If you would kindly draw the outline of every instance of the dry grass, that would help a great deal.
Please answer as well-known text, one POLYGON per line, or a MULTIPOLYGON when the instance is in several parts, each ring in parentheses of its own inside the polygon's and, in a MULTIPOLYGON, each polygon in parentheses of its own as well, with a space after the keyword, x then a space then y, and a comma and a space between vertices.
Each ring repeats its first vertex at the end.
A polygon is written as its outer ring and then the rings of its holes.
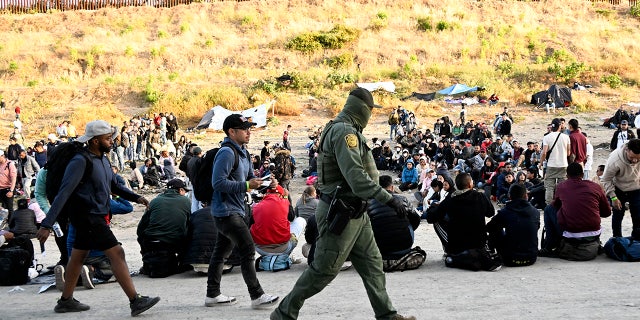
POLYGON ((562 80, 547 71, 555 63, 563 67, 577 61, 587 67, 575 80, 594 84, 605 98, 576 99, 582 111, 615 107, 618 101, 639 100, 640 71, 637 66, 640 49, 640 21, 629 15, 627 6, 612 7, 606 3, 590 4, 581 0, 533 2, 515 1, 470 1, 448 0, 430 3, 383 0, 373 1, 274 1, 257 1, 183 5, 168 9, 147 8, 143 7, 0 17, 0 76, 4 82, 0 94, 7 100, 32 108, 45 108, 34 112, 33 117, 47 118, 43 132, 73 111, 72 119, 81 122, 100 114, 78 115, 84 106, 107 110, 103 116, 113 119, 151 111, 171 111, 193 124, 205 110, 217 104, 233 109, 247 108, 275 98, 277 112, 287 115, 297 115, 304 109, 300 101, 311 94, 334 114, 343 105, 345 92, 354 85, 329 83, 328 76, 339 74, 355 77, 359 81, 395 81, 398 95, 377 96, 386 107, 401 104, 426 116, 442 112, 439 104, 398 100, 412 92, 430 92, 457 82, 488 87, 488 94, 495 92, 513 104, 527 102, 532 93, 562 80), (340 49, 305 54, 288 50, 284 46, 290 38, 306 32, 331 30, 337 23, 356 29, 361 33, 356 42, 340 49), (255 85, 261 80, 270 81, 283 73, 296 73, 302 81, 300 87, 269 90, 255 85), (322 60, 350 52, 355 60, 340 70, 332 70, 322 60), (624 82, 623 87, 612 91, 599 83, 602 76, 618 74, 624 82), (428 17, 432 22, 432 31, 418 31, 417 20, 428 17), (376 28, 369 27, 380 12, 386 16, 386 24, 376 28), (47 105, 65 105, 66 113, 54 113, 47 105))

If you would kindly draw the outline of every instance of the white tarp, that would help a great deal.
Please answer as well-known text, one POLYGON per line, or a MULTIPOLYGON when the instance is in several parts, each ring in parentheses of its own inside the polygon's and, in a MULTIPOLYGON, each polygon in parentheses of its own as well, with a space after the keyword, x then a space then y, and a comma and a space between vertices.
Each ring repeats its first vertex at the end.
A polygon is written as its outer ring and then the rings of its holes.
POLYGON ((393 82, 376 82, 374 83, 357 83, 355 84, 359 87, 364 88, 371 92, 380 89, 393 93, 395 93, 395 86, 393 82))
POLYGON ((223 128, 224 119, 228 116, 235 113, 239 113, 248 118, 257 124, 257 127, 264 127, 267 123, 267 114, 269 109, 276 101, 272 101, 261 105, 241 111, 234 111, 226 109, 220 106, 215 106, 204 115, 197 128, 207 128, 215 130, 222 130, 223 128))

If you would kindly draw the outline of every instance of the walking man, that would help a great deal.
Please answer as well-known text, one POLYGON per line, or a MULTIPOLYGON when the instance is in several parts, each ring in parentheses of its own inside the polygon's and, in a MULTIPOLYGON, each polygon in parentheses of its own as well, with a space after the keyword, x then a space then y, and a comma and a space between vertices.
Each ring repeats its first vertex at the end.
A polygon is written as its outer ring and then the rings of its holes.
MULTIPOLYGON (((209 265, 205 307, 231 305, 237 302, 235 297, 221 294, 220 285, 224 262, 225 258, 229 256, 234 245, 238 247, 241 263, 242 274, 250 295, 252 308, 257 309, 272 306, 280 297, 265 294, 257 278, 255 267, 255 246, 245 219, 245 193, 251 189, 256 189, 262 185, 262 180, 254 177, 252 166, 246 147, 250 140, 251 134, 251 129, 255 124, 239 114, 231 114, 224 120, 223 127, 226 136, 215 158, 211 179, 214 191, 211 203, 211 208, 218 235, 214 250, 209 265)), ((271 187, 275 187, 278 181, 271 179, 271 187)))
POLYGON ((127 200, 148 206, 149 202, 144 198, 119 185, 116 180, 106 155, 111 149, 118 130, 105 121, 97 120, 87 123, 84 135, 78 138, 79 142, 87 144, 85 154, 76 154, 68 164, 58 192, 53 201, 45 219, 41 223, 41 227, 37 234, 37 239, 43 244, 50 235, 52 226, 61 212, 68 212, 70 221, 76 229, 76 238, 66 270, 64 290, 54 309, 56 313, 77 312, 89 310, 89 306, 80 302, 72 296, 83 266, 83 262, 91 249, 102 250, 110 260, 112 271, 130 302, 131 315, 135 316, 147 310, 160 301, 159 297, 152 298, 138 294, 134 286, 126 263, 124 250, 107 224, 105 216, 109 214, 111 192, 127 200), (91 168, 87 181, 83 181, 86 167, 91 168))
POLYGON ((625 203, 629 203, 629 209, 633 225, 632 236, 640 239, 640 139, 632 139, 623 146, 612 151, 606 163, 604 172, 601 178, 601 182, 607 196, 611 201, 613 209, 612 222, 613 237, 621 237, 622 233, 621 226, 625 211, 625 203))
POLYGON ((318 177, 320 197, 315 216, 317 221, 319 236, 316 242, 315 257, 309 268, 304 271, 290 292, 271 315, 271 319, 297 319, 304 301, 323 290, 336 276, 348 256, 363 280, 365 288, 377 319, 416 319, 397 314, 387 294, 381 254, 376 244, 369 217, 366 213, 367 199, 374 199, 393 208, 402 217, 407 216, 408 212, 399 198, 395 198, 378 184, 378 174, 373 157, 362 133, 370 118, 375 105, 371 93, 364 88, 357 88, 350 92, 344 107, 337 117, 326 125, 320 141, 318 153, 318 177))

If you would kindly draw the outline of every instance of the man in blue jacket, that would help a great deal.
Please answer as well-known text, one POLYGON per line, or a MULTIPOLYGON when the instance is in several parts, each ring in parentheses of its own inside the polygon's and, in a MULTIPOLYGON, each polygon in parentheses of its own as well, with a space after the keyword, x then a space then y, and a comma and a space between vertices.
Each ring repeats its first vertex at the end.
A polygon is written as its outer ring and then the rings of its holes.
MULTIPOLYGON (((223 130, 227 136, 224 140, 220 149, 216 154, 212 174, 212 184, 214 190, 211 203, 211 208, 218 234, 214 251, 209 264, 207 287, 205 306, 210 307, 236 304, 236 297, 223 295, 220 291, 220 285, 224 262, 224 258, 229 256, 234 245, 238 247, 241 258, 241 266, 242 274, 250 295, 252 308, 257 309, 272 306, 280 297, 265 294, 256 276, 255 263, 255 246, 248 227, 245 221, 245 193, 251 189, 255 189, 261 186, 263 181, 259 178, 254 177, 252 165, 245 147, 249 143, 251 135, 251 129, 255 124, 239 114, 233 114, 224 119, 223 130)), ((275 187, 277 180, 271 179, 271 187, 275 187)))

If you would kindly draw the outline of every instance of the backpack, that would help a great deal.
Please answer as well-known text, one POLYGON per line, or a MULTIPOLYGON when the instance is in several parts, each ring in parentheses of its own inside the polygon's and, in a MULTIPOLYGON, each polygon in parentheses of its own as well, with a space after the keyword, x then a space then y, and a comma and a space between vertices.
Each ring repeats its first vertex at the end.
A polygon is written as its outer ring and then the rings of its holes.
POLYGON ((401 271, 417 269, 423 264, 426 259, 426 252, 418 246, 411 249, 409 253, 396 260, 385 260, 383 263, 383 271, 388 272, 401 271))
POLYGON ((0 249, 0 286, 22 285, 28 283, 30 278, 28 273, 33 261, 33 247, 31 241, 28 239, 16 238, 13 241, 14 243, 0 249))
POLYGON ((256 261, 256 271, 269 271, 276 272, 290 269, 290 267, 293 263, 291 259, 288 254, 280 254, 276 255, 272 255, 264 256, 259 257, 256 261))
POLYGON ((388 124, 391 125, 395 125, 399 124, 399 117, 397 112, 392 112, 389 116, 388 120, 388 124))
POLYGON ((185 154, 180 161, 178 168, 180 170, 186 174, 188 175, 187 169, 188 169, 187 165, 189 161, 193 156, 190 154, 185 154))
POLYGON ((59 191, 64 174, 69 163, 76 154, 80 154, 85 158, 86 162, 85 170, 80 184, 87 180, 87 175, 92 172, 92 162, 87 151, 83 148, 83 144, 76 142, 66 142, 60 144, 53 149, 45 166, 47 170, 46 183, 46 196, 50 203, 52 203, 59 191))
POLYGON ((636 262, 640 261, 640 241, 635 240, 631 237, 612 237, 606 242, 604 246, 604 250, 607 256, 615 260, 623 261, 628 262, 636 262))
MULTIPOLYGON (((224 142, 220 148, 214 148, 207 151, 203 157, 198 158, 193 169, 195 173, 192 183, 194 195, 198 201, 207 202, 211 201, 214 192, 211 180, 212 178, 212 172, 215 158, 221 147, 229 147, 234 153, 235 157, 232 172, 238 168, 239 160, 239 155, 235 147, 229 142, 224 142)), ((248 153, 245 151, 247 158, 249 157, 248 153)))

